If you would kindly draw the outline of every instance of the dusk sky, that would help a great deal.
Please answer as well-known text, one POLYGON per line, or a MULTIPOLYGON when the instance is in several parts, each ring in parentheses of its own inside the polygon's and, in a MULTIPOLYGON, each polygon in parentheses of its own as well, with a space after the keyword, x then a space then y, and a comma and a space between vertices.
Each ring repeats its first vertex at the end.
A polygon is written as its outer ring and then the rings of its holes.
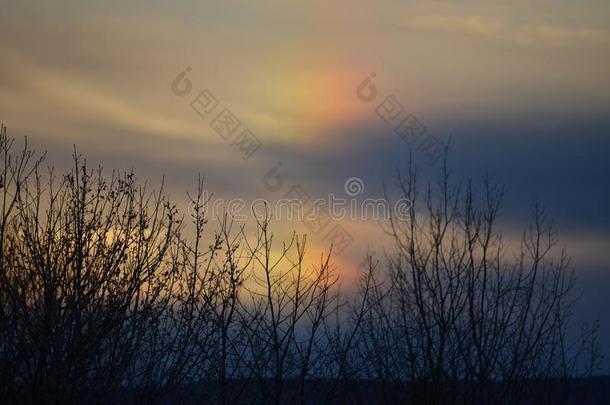
MULTIPOLYGON (((396 169, 405 169, 411 152, 424 178, 433 178, 441 168, 440 161, 431 162, 424 150, 414 150, 394 132, 397 122, 411 114, 424 128, 422 137, 450 143, 449 163, 457 180, 481 179, 486 172, 506 186, 506 199, 502 214, 505 240, 515 246, 538 197, 553 218, 561 241, 571 256, 581 295, 576 315, 580 321, 600 320, 602 345, 609 353, 610 331, 610 135, 610 3, 606 0, 514 1, 502 4, 485 1, 329 1, 227 0, 158 2, 0 1, 0 120, 19 141, 26 135, 32 148, 48 152, 47 164, 67 168, 74 144, 92 165, 102 164, 108 170, 133 168, 139 178, 158 185, 165 174, 167 191, 183 211, 188 212, 187 191, 195 191, 198 172, 215 198, 274 201, 299 184, 311 197, 346 196, 345 181, 356 176, 364 187, 358 198, 383 198, 383 184, 391 191, 396 169), (212 121, 225 108, 240 122, 235 134, 225 140, 212 128, 212 121), (402 106, 400 117, 387 124, 379 114, 379 106, 390 96, 402 106), (190 104, 204 91, 218 102, 209 116, 201 117, 190 104), (261 145, 246 157, 233 140, 247 128, 261 145), (356 89, 372 72, 376 98, 363 102, 356 89), (283 181, 279 190, 270 192, 263 178, 275 166, 283 181), (177 94, 171 83, 188 68, 189 94, 177 94)), ((381 254, 390 247, 378 221, 342 219, 329 226, 340 226, 354 240, 333 258, 347 289, 358 273, 358 264, 368 249, 381 254)), ((328 248, 327 230, 313 235, 304 224, 279 220, 277 233, 308 233, 309 254, 316 258, 328 248)))

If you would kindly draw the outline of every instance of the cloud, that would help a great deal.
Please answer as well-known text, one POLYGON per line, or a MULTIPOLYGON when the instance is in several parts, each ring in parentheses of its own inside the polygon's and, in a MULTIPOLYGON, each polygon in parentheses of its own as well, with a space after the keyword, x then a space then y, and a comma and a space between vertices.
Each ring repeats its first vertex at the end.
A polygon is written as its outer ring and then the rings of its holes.
POLYGON ((513 33, 515 39, 526 44, 534 42, 540 43, 541 42, 556 45, 571 45, 585 43, 595 44, 598 43, 606 43, 610 42, 610 33, 604 30, 591 28, 573 28, 563 27, 546 24, 539 24, 541 25, 526 27, 513 33))
POLYGON ((478 15, 457 15, 449 13, 431 13, 409 16, 406 21, 406 26, 413 30, 444 33, 449 34, 460 34, 502 41, 520 45, 531 45, 535 44, 544 45, 564 46, 584 44, 606 44, 610 42, 610 32, 604 29, 592 27, 581 27, 565 26, 543 22, 522 22, 478 15))
POLYGON ((444 32, 449 33, 458 33, 472 35, 489 35, 498 32, 502 27, 502 22, 496 19, 479 16, 461 16, 442 14, 429 14, 427 15, 416 15, 408 18, 407 25, 413 29, 444 32))

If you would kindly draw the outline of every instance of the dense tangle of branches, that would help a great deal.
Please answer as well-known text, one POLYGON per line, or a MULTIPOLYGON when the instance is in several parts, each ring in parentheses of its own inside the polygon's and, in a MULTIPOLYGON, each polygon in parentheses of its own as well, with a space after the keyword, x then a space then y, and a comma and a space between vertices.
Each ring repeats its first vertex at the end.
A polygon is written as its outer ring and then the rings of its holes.
POLYGON ((595 362, 594 331, 587 331, 574 343, 567 342, 573 280, 565 255, 552 255, 556 240, 543 211, 538 205, 516 255, 506 251, 497 223, 503 191, 485 179, 479 191, 470 182, 461 188, 453 185, 446 167, 437 185, 418 186, 416 170, 410 166, 407 178, 399 177, 398 185, 405 197, 414 202, 409 219, 393 219, 388 230, 395 244, 381 261, 367 255, 359 283, 350 294, 339 294, 337 273, 331 263, 332 248, 317 264, 304 263, 306 239, 295 234, 286 242, 275 241, 267 220, 258 221, 252 236, 226 218, 215 224, 207 224, 202 180, 192 201, 193 219, 180 213, 163 192, 138 183, 133 173, 104 173, 101 168, 92 171, 75 151, 73 169, 61 174, 42 167, 43 157, 26 148, 16 153, 4 127, 0 135, 0 396, 8 402, 57 403, 182 400, 209 403, 331 403, 355 401, 386 403, 516 403, 538 395, 537 382, 554 377, 567 380, 577 372, 590 373, 595 362))

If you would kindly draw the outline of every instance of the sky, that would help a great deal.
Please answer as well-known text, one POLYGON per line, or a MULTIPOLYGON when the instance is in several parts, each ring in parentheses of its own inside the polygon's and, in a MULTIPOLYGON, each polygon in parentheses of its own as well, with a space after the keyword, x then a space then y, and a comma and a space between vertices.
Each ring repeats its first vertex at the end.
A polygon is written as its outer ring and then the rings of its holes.
MULTIPOLYGON (((384 184, 390 189, 397 169, 404 169, 412 155, 424 177, 433 178, 440 168, 422 149, 414 151, 394 130, 405 116, 415 117, 424 138, 450 144, 449 162, 457 179, 480 178, 487 172, 507 187, 502 220, 508 240, 518 239, 537 197, 544 203, 570 255, 582 294, 575 313, 579 320, 600 320, 603 340, 610 342, 610 211, 610 25, 610 4, 606 1, 429 1, 237 1, 0 1, 0 119, 17 139, 27 136, 32 148, 49 151, 47 162, 61 168, 67 166, 74 144, 92 165, 102 164, 109 169, 134 169, 139 178, 159 182, 164 174, 167 192, 188 212, 187 190, 194 191, 198 172, 205 177, 206 187, 217 199, 276 200, 297 186, 313 198, 346 197, 345 181, 355 178, 361 187, 358 199, 383 197, 384 184), (212 121, 224 110, 240 125, 229 135, 218 133, 212 121), (368 102, 357 89, 371 75, 376 97, 368 102), (388 123, 388 98, 401 105, 399 118, 388 123), (259 147, 244 151, 239 141, 245 132, 259 147), (201 113, 205 101, 213 100, 214 111, 201 113), (273 188, 268 181, 281 177, 281 185, 273 188)), ((304 224, 278 221, 278 233, 307 232, 312 258, 328 249, 328 229, 341 229, 352 241, 333 258, 347 288, 358 275, 358 264, 367 250, 381 253, 388 242, 378 221, 338 219, 318 234, 304 224)))

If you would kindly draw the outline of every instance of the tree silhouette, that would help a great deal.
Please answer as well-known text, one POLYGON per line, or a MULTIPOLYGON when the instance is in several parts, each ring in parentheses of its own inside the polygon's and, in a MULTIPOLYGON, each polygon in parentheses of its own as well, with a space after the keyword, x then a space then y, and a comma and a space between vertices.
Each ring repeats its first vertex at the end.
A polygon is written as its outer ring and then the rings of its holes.
POLYGON ((498 222, 504 190, 486 177, 481 184, 454 184, 446 163, 437 184, 420 187, 414 166, 410 164, 407 177, 398 177, 398 189, 413 203, 407 218, 392 218, 388 231, 395 243, 383 262, 366 257, 359 283, 353 294, 342 294, 337 286, 338 275, 331 261, 332 246, 316 265, 305 263, 306 238, 295 233, 286 243, 275 241, 268 218, 259 219, 253 236, 224 216, 210 231, 201 178, 197 194, 191 198, 192 218, 187 220, 163 192, 138 182, 133 172, 104 174, 102 168, 91 169, 75 150, 72 169, 57 175, 53 168, 43 169, 43 159, 26 146, 17 154, 4 126, 0 132, 1 173, 0 180, 0 396, 8 403, 128 403, 174 401, 229 404, 246 403, 292 404, 362 402, 387 403, 518 403, 556 398, 570 399, 570 377, 592 374, 600 357, 596 351, 595 328, 585 329, 575 343, 568 343, 574 279, 566 255, 553 255, 557 240, 542 206, 535 204, 531 225, 524 231, 519 251, 513 256, 503 241, 498 222), (561 384, 546 392, 544 385, 558 377, 561 384))

